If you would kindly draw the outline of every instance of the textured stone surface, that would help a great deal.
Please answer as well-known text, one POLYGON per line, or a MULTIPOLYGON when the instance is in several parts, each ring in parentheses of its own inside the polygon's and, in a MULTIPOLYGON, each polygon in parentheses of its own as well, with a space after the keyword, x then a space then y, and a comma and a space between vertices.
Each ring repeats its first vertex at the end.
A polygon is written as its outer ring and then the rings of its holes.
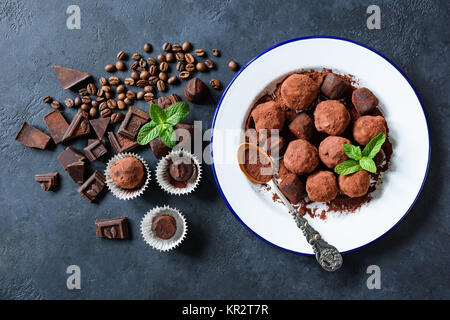
MULTIPOLYGON (((168 1, 96 1, 78 0, 82 13, 81 30, 67 30, 65 10, 71 1, 0 0, 0 35, 3 61, 2 66, 0 113, 0 157, 2 165, 0 183, 0 298, 35 299, 135 298, 140 299, 189 298, 269 298, 306 299, 450 298, 449 285, 449 183, 442 178, 449 173, 449 122, 448 47, 448 1, 378 1, 382 14, 382 30, 366 29, 366 1, 208 1, 204 0, 168 1), (422 193, 412 211, 394 231, 372 245, 345 256, 343 269, 333 275, 322 272, 313 258, 282 251, 260 240, 243 227, 228 210, 216 189, 211 169, 207 166, 200 188, 190 197, 170 197, 162 192, 153 179, 143 198, 130 202, 118 201, 109 193, 97 204, 89 204, 76 193, 77 187, 60 167, 56 156, 65 148, 60 145, 51 150, 31 150, 13 140, 24 120, 45 131, 43 116, 52 110, 41 101, 42 96, 49 95, 61 101, 74 94, 61 89, 50 68, 53 63, 89 72, 96 77, 103 76, 105 64, 114 62, 117 51, 142 52, 144 42, 151 42, 157 55, 163 41, 181 42, 189 39, 196 47, 221 49, 222 57, 216 58, 218 70, 212 74, 201 74, 200 78, 207 83, 212 76, 226 84, 234 74, 225 66, 231 58, 243 64, 265 48, 287 39, 314 34, 325 34, 346 37, 369 45, 388 57, 403 69, 418 90, 428 114, 433 151, 429 176, 422 193), (160 253, 152 250, 139 238, 139 220, 153 206, 165 204, 179 208, 189 220, 189 236, 181 247, 170 253, 160 253), (129 217, 132 241, 104 241, 95 237, 94 220, 122 216, 129 217), (56 171, 62 173, 61 186, 57 192, 45 193, 33 179, 35 173, 56 171), (380 265, 382 272, 382 290, 367 290, 365 269, 372 264, 380 265), (82 278, 80 290, 66 290, 66 267, 72 264, 80 265, 82 278)), ((220 93, 212 89, 213 99, 208 105, 194 106, 188 120, 201 119, 209 127, 220 93)), ((140 148, 139 152, 153 167, 156 163, 149 148, 140 148)), ((73 144, 80 151, 87 143, 83 140, 73 144)), ((92 164, 91 169, 103 169, 104 163, 92 164)), ((170 91, 182 95, 182 85, 170 91)), ((71 120, 75 110, 64 110, 71 120)))

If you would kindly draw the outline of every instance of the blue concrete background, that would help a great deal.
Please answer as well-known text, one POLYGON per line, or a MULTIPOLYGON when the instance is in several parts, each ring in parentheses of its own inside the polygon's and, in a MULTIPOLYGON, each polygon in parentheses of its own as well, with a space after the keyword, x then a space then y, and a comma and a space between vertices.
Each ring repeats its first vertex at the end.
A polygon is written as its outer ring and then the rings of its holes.
MULTIPOLYGON (((450 298, 449 255, 449 145, 450 133, 448 129, 449 113, 449 9, 447 1, 288 1, 284 0, 264 1, 199 0, 121 1, 46 1, 0 0, 1 95, 0 104, 0 299, 183 299, 326 299, 371 299, 450 298), (61 101, 74 94, 61 89, 49 67, 58 64, 89 72, 96 77, 104 76, 104 64, 114 62, 117 51, 142 52, 144 42, 154 44, 154 57, 158 54, 163 41, 175 42, 190 41, 198 48, 219 48, 223 55, 215 60, 219 70, 199 76, 207 82, 213 76, 226 84, 234 74, 225 66, 231 58, 243 64, 267 47, 291 38, 319 34, 341 36, 369 45, 394 61, 406 74, 418 90, 429 118, 432 149, 430 172, 422 194, 410 213, 396 229, 374 244, 345 256, 344 265, 339 272, 330 274, 321 270, 314 259, 280 250, 255 237, 233 217, 218 194, 210 168, 206 167, 200 188, 190 197, 170 197, 162 192, 153 179, 149 191, 139 200, 123 202, 108 194, 97 204, 89 204, 76 193, 77 187, 63 171, 57 159, 64 146, 45 151, 28 149, 13 140, 24 120, 44 130, 43 116, 52 110, 40 100, 47 94, 61 101), (139 219, 152 207, 165 204, 179 208, 189 220, 189 236, 181 247, 171 253, 159 253, 149 248, 140 238, 139 219), (109 241, 95 238, 94 220, 126 215, 131 223, 132 241, 109 241), (34 180, 34 174, 58 170, 63 175, 61 188, 55 193, 43 192, 34 180), (72 3, 81 7, 81 30, 67 30, 65 10, 72 3), (368 290, 366 268, 373 263, 381 267, 382 290, 368 290), (73 264, 81 267, 81 290, 66 289, 66 267, 73 264), (382 18, 381 30, 368 30, 366 8, 371 4, 380 5, 382 18)), ((212 90, 214 101, 207 105, 194 105, 188 120, 204 120, 204 130, 211 122, 220 93, 212 90)), ((156 163, 150 150, 142 147, 139 151, 153 167, 156 163)), ((86 143, 83 139, 73 145, 80 151, 86 143)), ((76 110, 63 110, 69 120, 76 110)), ((170 91, 181 94, 183 86, 177 86, 170 91)), ((93 168, 103 169, 102 163, 96 163, 93 168)))

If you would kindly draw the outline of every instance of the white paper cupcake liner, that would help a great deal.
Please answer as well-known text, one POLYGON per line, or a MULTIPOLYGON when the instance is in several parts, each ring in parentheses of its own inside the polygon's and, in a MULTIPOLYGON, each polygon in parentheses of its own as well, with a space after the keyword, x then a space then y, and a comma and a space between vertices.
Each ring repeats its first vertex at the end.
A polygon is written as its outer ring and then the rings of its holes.
POLYGON ((182 149, 177 150, 173 150, 166 156, 159 161, 156 170, 156 174, 157 182, 163 190, 170 194, 175 195, 181 195, 188 194, 194 191, 199 183, 201 178, 202 172, 201 168, 200 163, 196 157, 192 154, 182 149), (186 183, 186 187, 182 188, 178 188, 174 186, 170 183, 170 176, 168 171, 170 164, 171 160, 177 157, 184 157, 188 158, 192 160, 194 164, 194 171, 192 176, 186 183))
POLYGON ((183 215, 176 209, 171 208, 168 206, 158 207, 158 206, 147 212, 141 221, 140 227, 143 238, 145 242, 153 248, 157 250, 165 252, 171 250, 175 248, 185 239, 187 232, 187 224, 185 219, 183 215), (157 237, 153 234, 152 227, 153 219, 163 215, 169 215, 173 217, 176 221, 176 232, 172 238, 168 239, 161 239, 157 237))
POLYGON ((106 178, 106 184, 108 188, 113 194, 116 197, 122 200, 128 200, 136 198, 143 194, 147 187, 151 178, 150 171, 148 165, 143 158, 133 153, 119 153, 109 160, 106 168, 104 174, 106 178), (117 161, 127 157, 132 157, 136 158, 141 161, 144 166, 146 174, 146 179, 144 183, 137 189, 129 190, 123 189, 115 185, 109 174, 111 166, 115 164, 117 161))

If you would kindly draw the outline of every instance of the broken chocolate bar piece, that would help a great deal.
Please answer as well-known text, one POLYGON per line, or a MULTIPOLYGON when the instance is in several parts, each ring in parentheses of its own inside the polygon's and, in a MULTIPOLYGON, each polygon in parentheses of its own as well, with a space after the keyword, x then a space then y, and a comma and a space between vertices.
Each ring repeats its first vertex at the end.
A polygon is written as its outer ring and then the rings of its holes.
POLYGON ((28 147, 42 149, 46 149, 50 142, 50 136, 49 136, 26 122, 24 122, 15 139, 17 141, 28 147))
POLYGON ((174 103, 182 101, 182 100, 178 95, 174 94, 171 94, 173 95, 160 97, 159 98, 149 101, 149 106, 152 104, 156 104, 160 106, 161 108, 166 109, 170 107, 174 103))
POLYGON ((88 115, 85 111, 79 110, 75 116, 74 117, 63 137, 63 142, 83 136, 88 135, 90 132, 90 126, 89 122, 88 115))
POLYGON ((71 147, 67 147, 58 157, 58 159, 61 164, 65 170, 67 170, 67 166, 75 162, 82 161, 86 159, 83 155, 71 147))
POLYGON ((59 110, 55 110, 45 116, 44 117, 44 121, 51 134, 53 141, 57 144, 61 142, 62 142, 63 137, 69 126, 69 125, 59 110))
POLYGON ((128 239, 129 237, 128 223, 126 217, 119 217, 117 218, 98 220, 95 221, 96 236, 99 238, 116 239, 128 239))
POLYGON ((69 89, 82 82, 88 78, 92 76, 91 75, 85 72, 81 72, 76 70, 60 66, 54 65, 56 66, 52 66, 53 71, 55 74, 60 84, 63 88, 64 89, 69 89))
POLYGON ((106 154, 107 152, 106 146, 102 140, 90 139, 88 141, 88 146, 83 149, 85 154, 88 159, 92 162, 100 158, 106 154))
POLYGON ((90 123, 96 134, 99 139, 102 139, 107 129, 108 125, 110 121, 110 117, 103 118, 99 117, 101 118, 90 120, 90 123))
POLYGON ((126 115, 119 128, 117 134, 127 138, 133 140, 135 139, 138 133, 141 126, 150 120, 150 116, 145 112, 133 107, 130 107, 126 115))
POLYGON ((39 183, 40 183, 42 190, 47 191, 53 190, 58 186, 59 180, 59 176, 58 171, 54 173, 40 174, 36 174, 35 177, 35 181, 39 183))
POLYGON ((139 145, 136 141, 132 140, 129 139, 114 133, 114 132, 109 131, 111 132, 108 132, 108 138, 111 144, 117 153, 126 152, 131 150, 135 148, 139 145))
POLYGON ((106 181, 104 176, 100 172, 96 170, 78 189, 78 193, 89 202, 92 203, 98 196, 104 188, 105 187, 105 183, 106 181))
POLYGON ((160 159, 168 154, 172 149, 165 145, 162 141, 160 137, 157 138, 152 140, 150 143, 151 150, 153 151, 155 158, 160 159))
POLYGON ((66 170, 69 175, 74 182, 78 184, 82 184, 84 182, 85 168, 85 162, 83 161, 78 161, 72 163, 67 166, 66 170))

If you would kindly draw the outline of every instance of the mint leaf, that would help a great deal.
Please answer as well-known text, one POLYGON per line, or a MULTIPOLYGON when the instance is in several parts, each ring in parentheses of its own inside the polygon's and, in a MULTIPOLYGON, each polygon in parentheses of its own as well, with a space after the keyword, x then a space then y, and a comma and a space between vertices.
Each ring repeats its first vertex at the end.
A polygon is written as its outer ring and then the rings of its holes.
POLYGON ((166 124, 163 129, 161 133, 160 132, 160 137, 163 143, 167 146, 171 148, 173 148, 176 144, 176 136, 174 130, 172 126, 166 124))
POLYGON ((385 133, 381 133, 376 136, 377 137, 372 138, 370 142, 366 145, 362 153, 362 156, 368 158, 373 159, 380 150, 386 139, 385 133))
POLYGON ((137 138, 137 142, 141 145, 145 145, 147 144, 154 139, 159 136, 162 126, 161 124, 158 124, 153 121, 150 122, 141 127, 138 134, 137 138))
POLYGON ((375 163, 372 159, 365 157, 363 157, 359 162, 360 165, 363 169, 372 173, 375 173, 376 171, 376 167, 375 163))
POLYGON ((158 124, 163 124, 166 122, 167 118, 165 113, 163 109, 159 106, 155 104, 151 104, 150 109, 150 116, 152 120, 158 124))
POLYGON ((337 174, 344 175, 348 175, 356 172, 362 170, 362 169, 358 161, 354 160, 347 160, 336 166, 334 170, 337 174))
POLYGON ((347 144, 343 144, 343 148, 345 152, 345 153, 350 159, 359 160, 361 159, 361 150, 359 146, 355 146, 347 144))
POLYGON ((190 112, 188 103, 183 102, 177 102, 169 107, 165 112, 166 118, 167 118, 165 122, 173 126, 175 125, 185 118, 189 113, 190 112))

